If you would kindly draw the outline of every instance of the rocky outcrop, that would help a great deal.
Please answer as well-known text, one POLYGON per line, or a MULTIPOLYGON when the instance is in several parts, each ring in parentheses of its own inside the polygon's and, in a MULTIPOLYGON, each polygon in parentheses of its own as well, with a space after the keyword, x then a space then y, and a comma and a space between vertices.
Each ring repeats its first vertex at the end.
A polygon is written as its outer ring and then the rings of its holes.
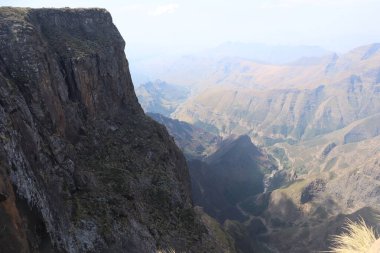
POLYGON ((144 115, 135 95, 124 51, 124 41, 113 24, 110 14, 102 9, 38 9, 0 8, 0 218, 0 249, 9 252, 153 252, 160 249, 172 248, 178 251, 195 252, 219 252, 223 251, 212 239, 198 216, 192 209, 189 176, 184 157, 169 136, 165 128, 144 115))
POLYGON ((307 203, 311 201, 320 194, 324 192, 326 188, 326 183, 324 180, 320 179, 316 179, 309 184, 302 190, 300 199, 300 203, 303 204, 307 203))
POLYGON ((331 142, 333 143, 329 143, 323 150, 321 154, 321 158, 323 159, 327 157, 329 154, 337 145, 335 142, 331 142))

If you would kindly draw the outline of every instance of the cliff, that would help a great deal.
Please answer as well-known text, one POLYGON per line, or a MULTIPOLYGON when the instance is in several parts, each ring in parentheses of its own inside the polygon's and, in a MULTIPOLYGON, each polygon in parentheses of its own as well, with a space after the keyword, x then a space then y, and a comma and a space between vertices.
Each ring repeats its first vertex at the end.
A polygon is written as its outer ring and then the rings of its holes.
POLYGON ((213 240, 205 226, 192 207, 189 177, 185 159, 168 134, 165 128, 144 115, 135 95, 124 51, 125 43, 113 23, 110 14, 102 9, 29 9, 0 7, 0 227, 0 252, 154 252, 171 248, 183 252, 224 252, 213 240))

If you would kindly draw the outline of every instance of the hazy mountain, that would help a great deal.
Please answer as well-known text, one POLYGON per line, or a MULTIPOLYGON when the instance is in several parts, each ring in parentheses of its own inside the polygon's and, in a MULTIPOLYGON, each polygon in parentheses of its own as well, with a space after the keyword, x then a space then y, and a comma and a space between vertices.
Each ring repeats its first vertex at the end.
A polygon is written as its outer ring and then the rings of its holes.
POLYGON ((300 89, 308 89, 315 88, 321 85, 327 85, 337 83, 349 78, 353 75, 360 75, 363 82, 369 80, 379 79, 377 64, 379 59, 378 44, 374 44, 366 46, 360 47, 342 55, 332 53, 319 57, 303 57, 293 62, 286 64, 268 64, 233 55, 229 56, 213 56, 206 53, 202 54, 193 54, 165 61, 157 65, 148 61, 145 62, 146 66, 141 68, 147 73, 151 73, 154 79, 160 79, 173 84, 190 87, 194 90, 201 90, 210 87, 219 87, 224 86, 236 88, 241 87, 264 90, 273 89, 295 88, 300 89))
POLYGON ((216 58, 233 57, 243 58, 249 60, 265 63, 274 64, 285 64, 293 62, 298 60, 302 58, 306 58, 321 57, 332 53, 327 50, 317 46, 308 46, 302 45, 298 46, 276 45, 272 45, 256 43, 226 42, 214 48, 209 49, 202 52, 202 55, 204 55, 216 58))
POLYGON ((253 136, 258 135, 264 138, 300 140, 331 132, 344 127, 357 120, 363 119, 380 112, 380 64, 380 52, 376 50, 377 45, 372 45, 353 50, 345 55, 321 62, 315 65, 259 66, 255 63, 247 63, 249 67, 242 72, 243 63, 239 62, 232 72, 228 72, 222 82, 227 84, 223 87, 217 86, 216 81, 209 78, 201 82, 214 83, 214 87, 207 88, 197 95, 190 98, 177 109, 173 116, 181 120, 191 122, 201 122, 216 126, 222 134, 228 135, 232 133, 239 134, 249 133, 253 136), (246 76, 250 76, 245 83, 240 85, 246 76), (252 84, 249 80, 255 80, 252 84))
POLYGON ((145 112, 159 113, 163 115, 168 116, 175 111, 178 106, 185 101, 190 94, 189 89, 181 86, 172 85, 162 81, 158 80, 153 82, 149 82, 142 84, 136 88, 136 94, 138 98, 139 102, 143 108, 145 112))
POLYGON ((162 54, 158 57, 146 57, 142 60, 132 62, 133 72, 136 77, 135 87, 150 80, 160 79, 172 83, 189 86, 193 88, 199 88, 198 86, 205 83, 200 83, 213 73, 219 71, 221 67, 227 71, 238 63, 235 61, 246 61, 260 63, 265 63, 269 65, 276 64, 287 64, 305 58, 319 58, 333 54, 328 51, 318 47, 310 46, 297 46, 267 45, 263 44, 230 42, 222 44, 216 47, 191 53, 174 55, 168 52, 166 56, 162 54))

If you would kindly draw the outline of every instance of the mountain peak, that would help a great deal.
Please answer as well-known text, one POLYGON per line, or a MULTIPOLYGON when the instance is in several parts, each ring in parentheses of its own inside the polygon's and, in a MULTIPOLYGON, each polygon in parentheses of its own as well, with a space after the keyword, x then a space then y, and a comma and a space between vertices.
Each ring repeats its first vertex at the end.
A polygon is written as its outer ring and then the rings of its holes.
POLYGON ((248 135, 242 135, 238 136, 234 135, 236 136, 231 136, 223 141, 219 145, 219 149, 208 157, 205 159, 209 163, 216 163, 225 160, 236 161, 236 162, 240 161, 244 157, 248 157, 252 158, 254 157, 258 158, 261 154, 259 150, 252 142, 248 135))

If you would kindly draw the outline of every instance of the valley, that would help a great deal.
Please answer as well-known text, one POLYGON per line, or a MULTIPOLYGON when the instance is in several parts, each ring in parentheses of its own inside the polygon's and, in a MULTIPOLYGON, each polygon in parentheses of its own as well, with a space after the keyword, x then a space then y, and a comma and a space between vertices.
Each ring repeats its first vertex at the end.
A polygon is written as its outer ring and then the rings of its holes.
MULTIPOLYGON (((380 47, 378 43, 354 49, 342 55, 330 54, 322 57, 306 58, 286 64, 267 64, 234 57, 201 59, 196 57, 180 60, 176 70, 162 73, 162 79, 190 90, 188 97, 177 104, 173 112, 164 116, 150 115, 156 120, 165 125, 179 147, 183 150, 188 161, 192 183, 192 195, 196 204, 202 207, 206 213, 215 218, 234 239, 238 252, 307 252, 327 250, 331 246, 329 238, 339 232, 346 218, 357 219, 362 216, 368 224, 379 230, 379 223, 376 218, 380 209, 380 116, 380 47), (234 186, 235 181, 239 187, 234 186)), ((145 101, 144 95, 138 93, 139 101, 145 101)), ((154 108, 143 108, 155 113, 154 108)))

